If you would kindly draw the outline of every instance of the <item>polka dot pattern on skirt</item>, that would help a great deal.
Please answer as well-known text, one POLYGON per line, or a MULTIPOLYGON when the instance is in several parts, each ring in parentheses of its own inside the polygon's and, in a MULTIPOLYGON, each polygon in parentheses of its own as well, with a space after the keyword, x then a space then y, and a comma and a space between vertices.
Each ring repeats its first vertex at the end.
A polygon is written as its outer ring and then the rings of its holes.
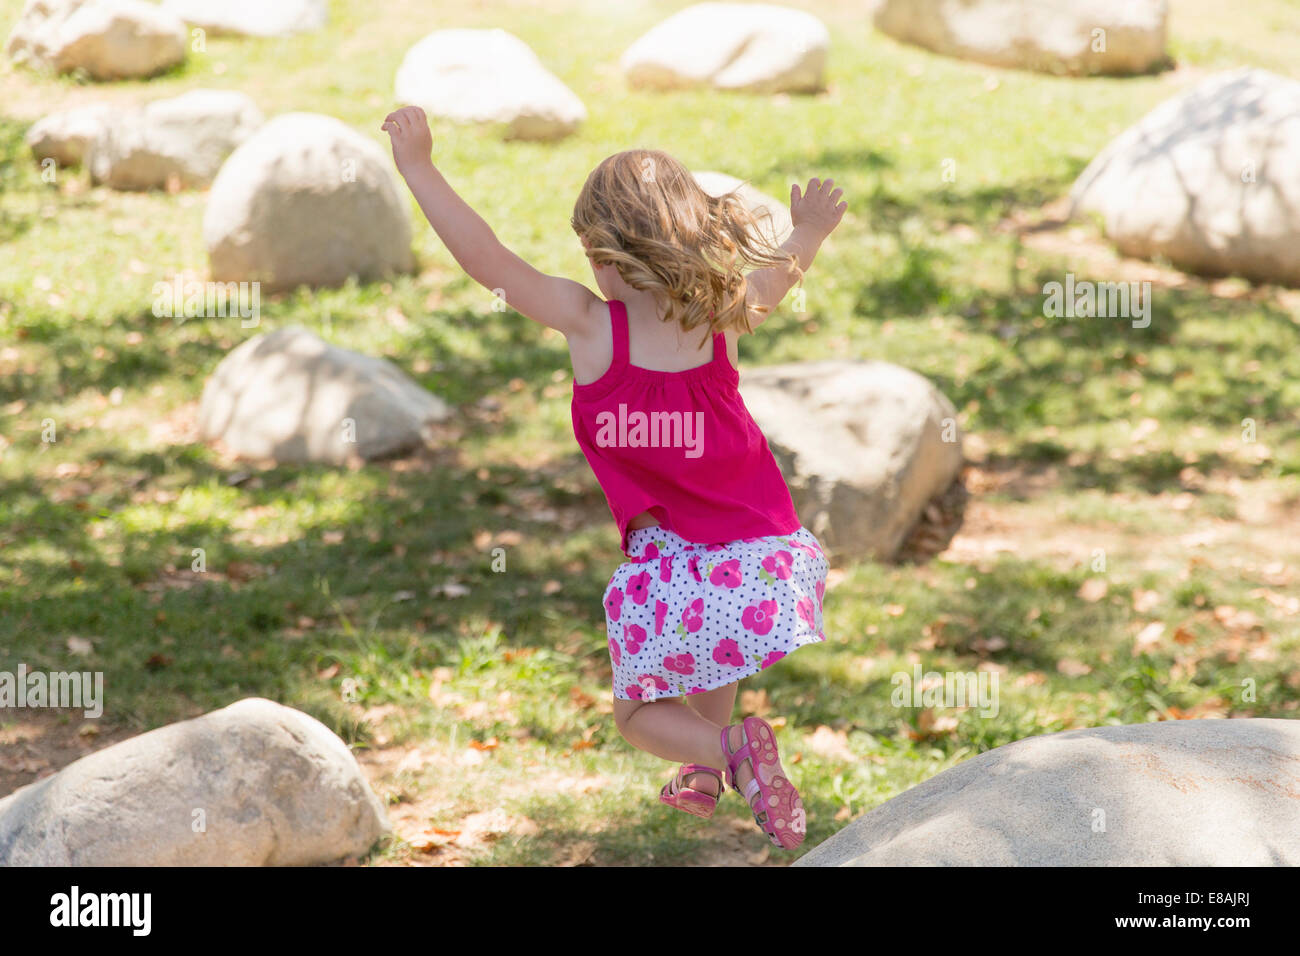
POLYGON ((603 596, 615 697, 644 700, 695 694, 725 686, 762 671, 802 645, 824 641, 822 614, 828 563, 816 537, 804 527, 791 534, 743 539, 719 545, 695 545, 658 526, 632 531, 628 539, 628 560, 616 569, 603 596))

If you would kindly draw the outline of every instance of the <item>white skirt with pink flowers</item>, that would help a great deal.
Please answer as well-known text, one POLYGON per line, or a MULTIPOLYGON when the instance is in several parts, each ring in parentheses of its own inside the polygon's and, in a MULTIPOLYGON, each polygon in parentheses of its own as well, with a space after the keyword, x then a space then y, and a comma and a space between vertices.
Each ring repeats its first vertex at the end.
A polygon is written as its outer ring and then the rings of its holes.
POLYGON ((725 686, 764 670, 800 646, 825 640, 822 621, 828 562, 815 536, 804 527, 791 534, 742 539, 721 545, 695 545, 658 526, 630 531, 628 538, 628 558, 613 574, 604 595, 615 698, 644 700, 693 695, 725 686))

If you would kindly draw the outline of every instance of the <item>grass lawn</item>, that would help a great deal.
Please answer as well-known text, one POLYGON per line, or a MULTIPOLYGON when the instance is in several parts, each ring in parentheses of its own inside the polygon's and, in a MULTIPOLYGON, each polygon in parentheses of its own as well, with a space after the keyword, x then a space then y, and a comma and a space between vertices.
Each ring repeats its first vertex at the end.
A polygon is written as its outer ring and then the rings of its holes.
MULTIPOLYGON (((929 376, 959 409, 971 463, 967 525, 948 551, 924 566, 851 565, 836 570, 826 599, 828 640, 742 684, 742 709, 772 718, 809 812, 809 849, 872 807, 975 753, 1032 735, 1103 724, 1211 716, 1296 717, 1300 704, 1300 291, 1204 279, 1113 256, 1092 223, 1060 223, 1062 197, 1091 156, 1153 106, 1213 71, 1252 63, 1300 78, 1300 3, 1258 0, 1245 18, 1227 1, 1173 0, 1170 47, 1178 69, 1138 79, 1060 79, 946 60, 876 35, 856 3, 795 2, 825 19, 834 37, 826 93, 808 98, 629 92, 616 67, 622 49, 682 3, 335 1, 328 30, 287 40, 213 39, 183 67, 146 83, 89 85, 0 66, 0 668, 103 670, 105 719, 84 728, 79 713, 0 715, 0 796, 92 747, 259 694, 314 714, 352 744, 398 828, 371 864, 785 863, 799 854, 771 853, 739 799, 728 797, 711 824, 660 807, 656 794, 670 767, 623 742, 613 725, 601 593, 620 555, 615 527, 570 430, 570 371, 563 340, 517 315, 492 311, 493 296, 463 276, 411 201, 420 273, 391 281, 263 297, 260 329, 241 329, 239 318, 155 319, 153 283, 206 276, 202 193, 125 194, 94 187, 79 169, 46 184, 21 139, 30 122, 54 109, 97 100, 136 101, 208 86, 247 91, 268 116, 297 109, 333 114, 378 141, 404 51, 429 29, 505 25, 586 101, 591 117, 578 134, 554 145, 504 143, 485 132, 435 122, 435 162, 511 247, 542 269, 595 284, 567 220, 586 173, 605 155, 637 144, 667 149, 693 168, 727 171, 778 197, 812 176, 834 177, 850 208, 806 279, 806 312, 783 310, 740 350, 746 365, 840 356, 887 359, 929 376), (459 411, 441 448, 354 469, 249 466, 193 441, 195 407, 207 374, 244 338, 297 323, 344 347, 388 357, 459 411), (1095 281, 1152 280, 1154 309, 1147 329, 1120 320, 1044 318, 1042 286, 1069 273, 1095 281), (998 714, 893 706, 891 677, 925 671, 992 671, 1000 681, 998 714), (505 548, 506 571, 491 570, 493 548, 505 548)), ((5 35, 23 0, 0 0, 5 35)))

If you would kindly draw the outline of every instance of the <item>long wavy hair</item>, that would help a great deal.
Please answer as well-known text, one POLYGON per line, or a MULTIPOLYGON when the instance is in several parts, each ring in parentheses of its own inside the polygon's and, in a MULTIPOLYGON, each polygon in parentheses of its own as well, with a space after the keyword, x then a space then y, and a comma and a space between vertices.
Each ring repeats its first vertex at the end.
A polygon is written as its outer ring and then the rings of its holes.
POLYGON ((665 311, 663 321, 678 323, 685 331, 706 327, 706 338, 731 327, 752 331, 746 304, 746 269, 784 266, 802 280, 797 257, 779 250, 760 231, 758 222, 734 192, 715 198, 704 191, 692 175, 678 160, 659 150, 636 149, 620 152, 606 158, 590 173, 575 204, 571 225, 587 246, 587 257, 596 265, 613 265, 631 288, 652 293, 665 311))

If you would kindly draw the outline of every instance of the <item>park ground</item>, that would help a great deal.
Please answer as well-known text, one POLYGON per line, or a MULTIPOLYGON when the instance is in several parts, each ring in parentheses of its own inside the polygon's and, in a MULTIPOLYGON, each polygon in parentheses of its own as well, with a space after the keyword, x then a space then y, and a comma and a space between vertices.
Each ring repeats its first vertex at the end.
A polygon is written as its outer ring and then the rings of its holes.
MULTIPOLYGON (((507 25, 585 100, 592 115, 579 134, 555 145, 518 144, 436 122, 434 160, 510 246, 545 271, 590 280, 567 216, 585 175, 605 155, 636 144, 666 148, 695 169, 725 170, 778 197, 813 175, 834 177, 851 205, 805 282, 807 311, 783 310, 740 350, 743 365, 843 356, 887 359, 927 375, 955 404, 966 436, 968 503, 964 527, 945 552, 921 566, 859 562, 835 569, 826 601, 828 637, 743 685, 740 709, 771 719, 809 811, 808 848, 887 799, 976 753, 1032 735, 1105 724, 1205 717, 1300 717, 1300 375, 1300 291, 1199 277, 1114 255, 1093 222, 1065 222, 1063 196, 1091 156, 1153 106, 1210 73, 1249 63, 1299 78, 1300 3, 1260 0, 1247 18, 1226 2, 1173 0, 1170 71, 1129 79, 1059 79, 946 60, 875 35, 853 4, 806 3, 833 31, 827 91, 812 98, 630 93, 617 73, 617 53, 679 4, 594 2, 372 3, 337 0, 326 32, 290 40, 208 39, 206 53, 150 82, 92 86, 0 67, 0 669, 103 670, 108 701, 102 721, 58 711, 0 718, 0 796, 121 738, 251 696, 266 696, 313 714, 349 742, 394 822, 395 836, 364 862, 374 865, 784 864, 797 855, 772 851, 734 795, 709 824, 659 806, 656 793, 671 767, 626 745, 612 724, 601 593, 621 554, 607 507, 569 431, 570 372, 562 339, 508 312, 461 274, 411 202, 420 272, 409 277, 264 299, 259 330, 231 318, 155 318, 153 283, 205 276, 202 193, 115 194, 72 170, 45 184, 21 141, 27 124, 50 110, 96 100, 135 101, 202 86, 243 89, 270 115, 299 109, 333 114, 381 141, 394 70, 411 41, 435 27, 507 25), (387 357, 459 409, 437 448, 355 468, 261 466, 193 441, 201 384, 222 356, 250 334, 300 323, 340 345, 387 357), (1071 273, 1097 281, 1152 281, 1152 323, 1045 318, 1042 287, 1071 273), (986 670, 999 676, 999 713, 892 705, 893 674, 986 670), (43 420, 56 421, 58 442, 41 441, 43 420), (505 548, 506 571, 492 571, 492 549, 505 548)), ((5 33, 22 0, 0 0, 5 33)))

